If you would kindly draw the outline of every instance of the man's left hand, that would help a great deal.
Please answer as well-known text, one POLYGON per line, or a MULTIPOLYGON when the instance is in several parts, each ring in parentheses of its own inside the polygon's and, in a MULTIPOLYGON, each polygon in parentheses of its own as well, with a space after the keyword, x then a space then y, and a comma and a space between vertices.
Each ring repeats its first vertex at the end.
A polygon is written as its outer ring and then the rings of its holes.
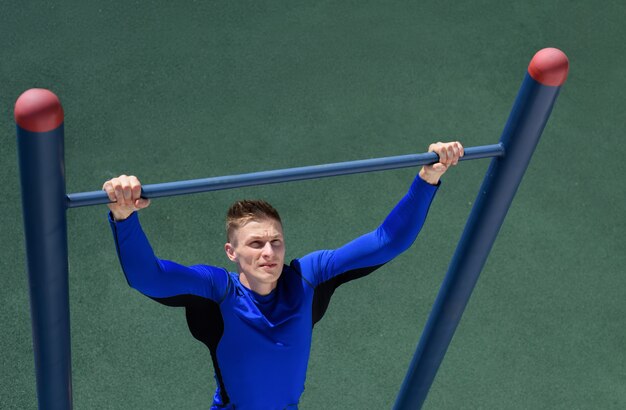
POLYGON ((435 152, 439 157, 439 162, 432 165, 423 166, 419 174, 422 179, 428 183, 433 185, 437 185, 442 175, 447 171, 449 167, 457 164, 459 160, 464 154, 464 149, 461 143, 457 141, 444 143, 438 142, 429 146, 429 152, 435 152))

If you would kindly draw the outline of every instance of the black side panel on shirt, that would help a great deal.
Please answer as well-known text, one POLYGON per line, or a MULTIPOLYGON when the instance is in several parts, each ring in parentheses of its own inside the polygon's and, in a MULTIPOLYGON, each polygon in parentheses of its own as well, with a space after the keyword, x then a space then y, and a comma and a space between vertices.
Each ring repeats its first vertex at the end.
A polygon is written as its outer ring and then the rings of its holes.
POLYGON ((385 264, 375 266, 360 268, 358 269, 347 271, 334 277, 330 280, 322 283, 315 288, 314 292, 312 308, 312 322, 314 326, 324 315, 328 307, 331 298, 336 288, 341 285, 352 280, 360 278, 369 274, 385 264))
POLYGON ((150 298, 156 301, 167 306, 176 307, 185 307, 186 317, 188 327, 192 335, 198 340, 205 344, 209 348, 217 380, 224 403, 225 405, 230 401, 222 379, 221 371, 218 364, 216 354, 217 346, 224 333, 224 321, 218 304, 211 300, 195 295, 179 295, 174 297, 162 298, 150 298))

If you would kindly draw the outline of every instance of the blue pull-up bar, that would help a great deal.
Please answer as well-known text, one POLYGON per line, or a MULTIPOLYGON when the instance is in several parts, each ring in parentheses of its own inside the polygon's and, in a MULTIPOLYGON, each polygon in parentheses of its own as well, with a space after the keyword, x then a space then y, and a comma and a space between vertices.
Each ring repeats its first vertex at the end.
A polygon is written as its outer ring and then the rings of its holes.
MULTIPOLYGON (((66 212, 68 208, 109 203, 108 196, 102 191, 65 194, 63 109, 57 97, 48 90, 32 89, 19 96, 15 106, 15 114, 23 209, 38 399, 40 409, 72 409, 66 212)), ((395 409, 415 409, 421 407, 504 218, 537 143, 568 70, 567 59, 560 50, 544 49, 537 53, 532 61, 499 144, 466 148, 463 160, 494 157, 448 272, 397 400, 395 409)), ((250 186, 408 167, 435 163, 438 159, 434 152, 321 165, 142 186, 142 196, 153 198, 250 186)))
MULTIPOLYGON (((155 198, 221 190, 310 179, 402 168, 438 163, 438 155, 430 152, 426 153, 369 159, 301 167, 210 178, 142 185, 142 197, 149 198, 155 198)), ((68 208, 109 203, 110 201, 106 193, 101 190, 67 195, 67 204, 68 208)), ((464 156, 459 161, 501 156, 505 154, 501 144, 464 148, 464 156)))

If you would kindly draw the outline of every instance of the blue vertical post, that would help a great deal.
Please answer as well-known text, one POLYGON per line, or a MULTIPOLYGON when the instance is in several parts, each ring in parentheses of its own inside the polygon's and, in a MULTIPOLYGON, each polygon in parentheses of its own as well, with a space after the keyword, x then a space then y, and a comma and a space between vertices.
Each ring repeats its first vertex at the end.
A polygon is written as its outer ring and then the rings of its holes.
POLYGON ((486 260, 551 112, 561 86, 565 81, 568 71, 568 59, 562 51, 550 47, 537 52, 531 61, 508 120, 500 139, 506 155, 492 160, 444 280, 397 398, 394 409, 399 410, 420 409, 425 399, 449 345, 486 260))
POLYGON ((66 206, 64 163, 63 110, 56 95, 45 89, 31 89, 22 94, 16 102, 14 111, 17 128, 17 141, 22 197, 27 266, 29 285, 34 355, 39 409, 72 409, 71 376, 70 329, 68 277, 66 206))

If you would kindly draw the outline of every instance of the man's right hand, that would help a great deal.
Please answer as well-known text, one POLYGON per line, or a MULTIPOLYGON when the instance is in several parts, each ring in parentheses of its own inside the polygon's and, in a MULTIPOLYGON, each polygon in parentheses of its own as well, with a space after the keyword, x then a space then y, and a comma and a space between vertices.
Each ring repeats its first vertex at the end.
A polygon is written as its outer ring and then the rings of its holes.
POLYGON ((147 207, 151 204, 149 199, 141 198, 141 182, 134 176, 122 175, 105 182, 102 189, 106 192, 109 198, 112 202, 108 204, 110 210, 115 221, 123 221, 136 211, 147 207))

